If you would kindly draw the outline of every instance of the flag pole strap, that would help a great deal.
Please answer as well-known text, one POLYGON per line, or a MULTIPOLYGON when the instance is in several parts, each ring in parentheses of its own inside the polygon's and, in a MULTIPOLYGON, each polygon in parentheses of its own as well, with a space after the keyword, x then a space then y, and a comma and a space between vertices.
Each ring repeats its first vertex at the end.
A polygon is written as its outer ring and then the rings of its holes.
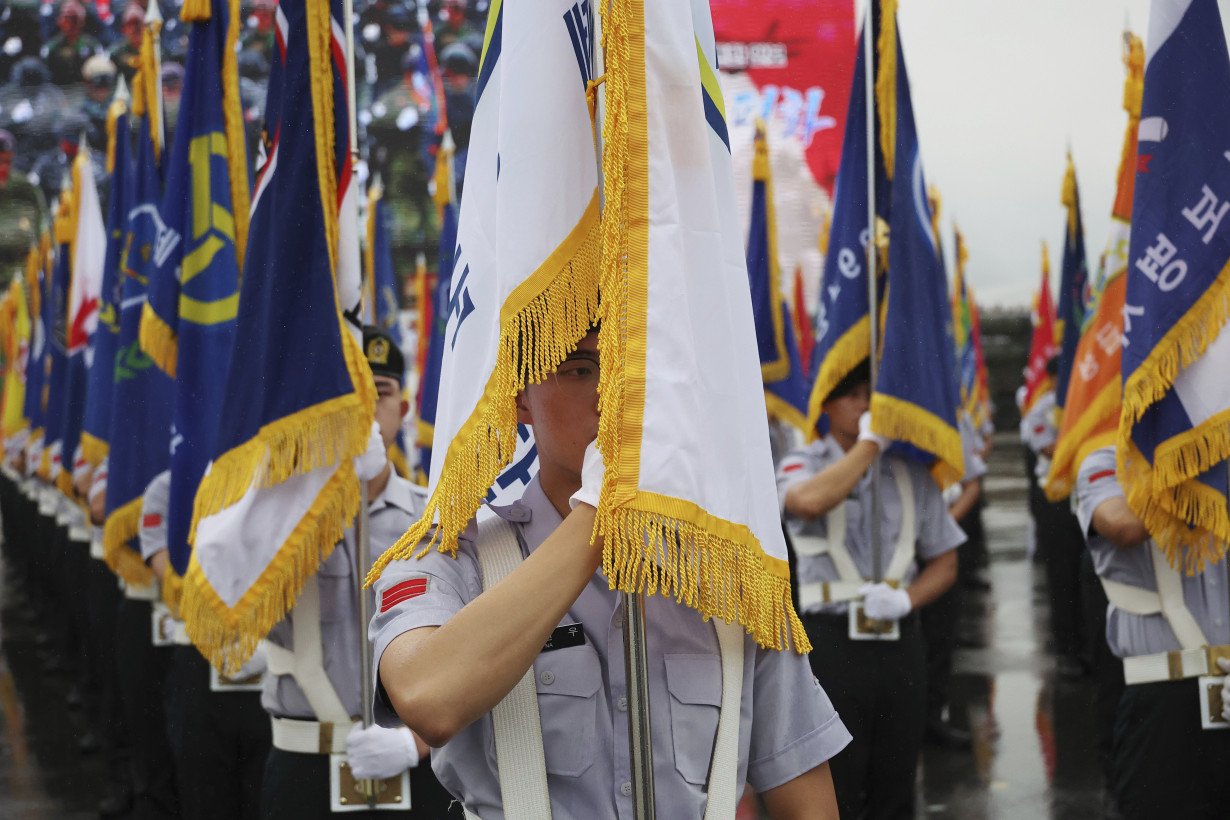
MULTIPOLYGON (((869 375, 871 390, 876 388, 878 372, 878 360, 879 320, 877 284, 876 226, 875 122, 876 112, 874 87, 875 77, 875 54, 873 17, 875 0, 868 0, 864 21, 864 42, 867 164, 867 238, 865 246, 868 292, 869 340, 869 375)), ((882 455, 878 451, 871 467, 870 496, 871 503, 870 538, 872 565, 872 580, 878 583, 883 578, 883 563, 880 524, 881 513, 880 476, 882 455)))

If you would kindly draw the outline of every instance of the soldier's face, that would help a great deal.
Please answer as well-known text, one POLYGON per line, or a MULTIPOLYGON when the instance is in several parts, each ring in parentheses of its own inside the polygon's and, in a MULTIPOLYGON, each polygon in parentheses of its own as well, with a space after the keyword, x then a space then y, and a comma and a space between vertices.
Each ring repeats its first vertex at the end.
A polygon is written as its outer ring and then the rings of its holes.
POLYGON ((830 430, 837 439, 846 438, 853 440, 857 438, 859 429, 859 420, 863 412, 869 410, 870 396, 870 387, 866 382, 855 387, 843 396, 826 401, 823 408, 830 421, 830 430))
POLYGON ((599 358, 597 346, 598 331, 590 331, 555 372, 539 384, 529 386, 518 395, 518 422, 532 426, 542 471, 551 471, 560 477, 575 482, 579 487, 581 467, 587 445, 596 438, 598 427, 598 400, 599 358))
POLYGON ((400 384, 391 377, 376 375, 374 379, 378 395, 375 414, 375 419, 379 425, 382 438, 387 448, 391 447, 395 441, 403 418, 408 408, 408 403, 403 398, 400 384))

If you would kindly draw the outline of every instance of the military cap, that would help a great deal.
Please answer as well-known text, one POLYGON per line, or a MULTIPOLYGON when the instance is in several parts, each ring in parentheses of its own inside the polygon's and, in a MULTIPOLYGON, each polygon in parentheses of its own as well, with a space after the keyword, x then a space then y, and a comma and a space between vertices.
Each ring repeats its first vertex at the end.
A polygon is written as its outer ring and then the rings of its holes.
POLYGON ((363 344, 364 354, 374 375, 396 379, 400 383, 404 381, 405 365, 404 357, 392 336, 384 328, 368 325, 363 328, 363 344))

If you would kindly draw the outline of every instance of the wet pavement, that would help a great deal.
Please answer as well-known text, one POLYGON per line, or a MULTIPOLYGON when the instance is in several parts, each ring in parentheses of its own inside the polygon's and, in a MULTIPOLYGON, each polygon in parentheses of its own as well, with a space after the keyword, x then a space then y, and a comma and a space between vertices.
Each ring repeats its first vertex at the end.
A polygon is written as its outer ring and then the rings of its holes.
MULTIPOLYGON (((1021 454, 1010 436, 1000 436, 990 460, 985 517, 990 563, 984 574, 990 590, 965 590, 952 694, 951 721, 974 734, 973 752, 926 747, 921 766, 919 816, 925 818, 1089 818, 1102 816, 1103 797, 1093 721, 1095 697, 1093 681, 1060 679, 1048 647, 1047 605, 1044 570, 1027 555, 1029 522, 1021 454)), ((0 596, 0 820, 34 820, 97 817, 94 808, 106 789, 105 762, 98 753, 82 754, 78 742, 86 730, 82 713, 72 707, 72 673, 45 671, 48 649, 39 645, 38 624, 32 622, 20 595, 5 577, 0 596)))

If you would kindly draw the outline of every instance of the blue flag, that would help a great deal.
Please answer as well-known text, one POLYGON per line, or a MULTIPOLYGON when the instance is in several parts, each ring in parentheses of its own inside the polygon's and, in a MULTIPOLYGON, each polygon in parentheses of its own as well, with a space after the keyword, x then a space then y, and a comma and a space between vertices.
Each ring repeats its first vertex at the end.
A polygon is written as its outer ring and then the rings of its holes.
POLYGON ((361 306, 359 230, 348 121, 341 0, 284 0, 279 5, 279 42, 274 54, 240 295, 231 366, 221 392, 212 463, 198 490, 193 515, 193 549, 184 582, 181 609, 191 640, 217 667, 234 670, 250 656, 259 640, 288 612, 305 581, 316 573, 359 510, 359 490, 352 460, 367 449, 377 399, 373 379, 348 316, 357 317, 361 306))
POLYGON ((1061 199, 1067 213, 1060 279, 1057 315, 1057 332, 1061 339, 1055 393, 1057 402, 1063 406, 1090 297, 1090 289, 1079 195, 1074 163, 1069 152, 1061 199))
POLYGON ((142 76, 151 69, 142 65, 135 81, 134 112, 138 118, 133 205, 128 215, 125 244, 120 263, 120 309, 114 361, 109 441, 110 449, 103 538, 105 561, 127 583, 147 586, 153 578, 133 542, 139 530, 143 494, 150 480, 168 468, 171 425, 172 382, 140 348, 138 335, 150 274, 172 239, 158 212, 161 195, 161 172, 155 135, 161 131, 157 105, 147 96, 149 87, 142 76))
POLYGON ((420 375, 415 445, 418 449, 422 483, 426 483, 430 468, 443 355, 446 345, 445 334, 450 312, 450 297, 455 262, 459 251, 457 247, 457 209, 454 201, 453 174, 454 155, 450 142, 442 147, 437 158, 435 199, 439 210, 441 227, 440 231, 436 282, 431 294, 432 304, 429 327, 420 328, 420 345, 426 345, 423 370, 420 375))
MULTIPOLYGON (((941 485, 956 482, 963 476, 963 454, 957 420, 957 386, 946 273, 937 250, 913 115, 907 71, 899 36, 882 38, 877 89, 884 89, 879 104, 881 141, 896 135, 892 150, 893 177, 891 190, 886 308, 880 362, 872 399, 872 426, 875 432, 903 444, 906 452, 930 463, 933 475, 941 485), (897 59, 886 58, 883 45, 891 42, 897 59), (895 119, 887 106, 889 94, 895 97, 895 119)), ((895 19, 885 19, 884 27, 897 25, 895 19)))
POLYGON ((1224 327, 1230 315, 1230 224, 1222 224, 1230 208, 1230 165, 1227 138, 1230 128, 1230 62, 1216 0, 1155 0, 1152 8, 1140 123, 1126 295, 1123 313, 1123 405, 1119 433, 1120 472, 1128 502, 1173 561, 1182 555, 1189 571, 1223 557, 1230 542, 1230 515, 1227 511, 1227 463, 1230 453, 1230 335, 1224 327))
POLYGON ((91 467, 97 467, 109 452, 110 426, 115 355, 119 331, 121 275, 120 264, 126 238, 127 216, 133 207, 134 185, 130 126, 125 102, 117 101, 113 106, 114 127, 109 130, 113 141, 108 150, 111 178, 106 224, 107 238, 99 312, 99 324, 92 338, 93 362, 89 370, 81 442, 83 456, 91 467))
MULTIPOLYGON (((45 429, 44 397, 45 373, 44 359, 46 355, 47 335, 44 312, 48 301, 47 291, 51 280, 46 275, 46 266, 45 262, 50 241, 48 235, 44 234, 39 247, 31 251, 38 256, 35 278, 29 282, 32 286, 30 295, 31 337, 27 359, 26 380, 23 413, 29 427, 28 450, 32 455, 41 448, 45 429)), ((27 464, 27 475, 33 475, 38 464, 27 464)))
POLYGON ((45 480, 56 482, 63 462, 72 456, 63 454, 64 411, 67 369, 68 295, 71 273, 69 246, 71 239, 71 192, 65 191, 61 196, 61 205, 54 223, 55 253, 48 298, 44 307, 44 326, 47 332, 47 343, 44 368, 46 381, 45 392, 44 450, 38 474, 45 480))
POLYGON ((247 234, 249 183, 233 48, 226 45, 232 16, 238 14, 238 2, 211 0, 206 14, 193 17, 175 140, 170 151, 160 216, 168 234, 167 249, 152 271, 140 329, 141 348, 174 380, 173 432, 170 459, 171 474, 167 516, 168 554, 174 575, 164 598, 178 606, 181 578, 187 570, 190 552, 189 539, 195 494, 211 457, 227 382, 239 300, 239 264, 247 234))
POLYGON ((753 165, 753 188, 750 225, 747 247, 747 263, 756 333, 767 407, 770 416, 792 424, 806 435, 807 429, 808 386, 801 362, 790 315, 782 293, 777 252, 771 173, 764 123, 757 123, 753 165))
MULTIPOLYGON (((821 422, 822 406, 832 389, 856 367, 868 359, 870 347, 866 247, 870 236, 868 226, 868 187, 865 74, 863 37, 861 33, 859 42, 835 191, 832 221, 816 318, 816 344, 812 357, 811 389, 807 415, 808 430, 815 430, 821 422)), ((876 200, 878 215, 887 214, 887 186, 882 153, 875 144, 876 200)))
POLYGON ((393 262, 388 222, 389 217, 382 187, 374 185, 369 193, 366 258, 365 263, 365 301, 370 307, 368 314, 371 323, 389 332, 400 348, 402 342, 400 323, 400 308, 399 290, 393 262))

